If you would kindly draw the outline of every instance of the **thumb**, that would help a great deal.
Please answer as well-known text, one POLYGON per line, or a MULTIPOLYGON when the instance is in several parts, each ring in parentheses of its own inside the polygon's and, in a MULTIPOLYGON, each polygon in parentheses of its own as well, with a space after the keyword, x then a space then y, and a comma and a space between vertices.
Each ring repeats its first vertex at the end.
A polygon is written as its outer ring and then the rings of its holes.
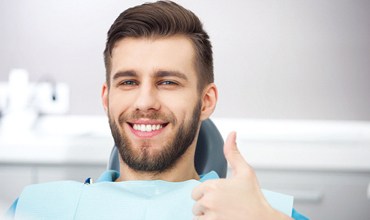
POLYGON ((224 145, 224 154, 226 159, 230 165, 232 170, 232 176, 235 177, 245 174, 250 168, 246 161, 241 154, 238 148, 237 149, 236 138, 236 132, 234 131, 229 134, 224 145))

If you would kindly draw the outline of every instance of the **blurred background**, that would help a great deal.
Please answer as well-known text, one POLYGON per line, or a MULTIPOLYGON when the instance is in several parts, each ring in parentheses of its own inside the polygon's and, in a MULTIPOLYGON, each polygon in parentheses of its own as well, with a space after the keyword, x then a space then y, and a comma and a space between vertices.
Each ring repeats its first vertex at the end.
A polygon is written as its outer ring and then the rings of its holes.
MULTIPOLYGON (((219 91, 219 102, 213 118, 224 136, 231 130, 238 130, 244 153, 259 175, 262 187, 284 192, 296 196, 296 208, 313 219, 370 219, 370 213, 370 61, 370 1, 360 0, 295 1, 291 0, 276 1, 270 0, 257 1, 243 0, 225 1, 197 0, 177 1, 199 16, 211 38, 214 50, 215 76, 219 91)), ((112 142, 100 99, 101 86, 105 79, 105 73, 102 53, 105 47, 106 33, 116 17, 125 9, 146 1, 50 0, 0 0, 0 178, 4 180, 0 185, 0 213, 5 210, 27 184, 62 179, 74 179, 82 181, 89 175, 95 177, 104 170, 112 142)))

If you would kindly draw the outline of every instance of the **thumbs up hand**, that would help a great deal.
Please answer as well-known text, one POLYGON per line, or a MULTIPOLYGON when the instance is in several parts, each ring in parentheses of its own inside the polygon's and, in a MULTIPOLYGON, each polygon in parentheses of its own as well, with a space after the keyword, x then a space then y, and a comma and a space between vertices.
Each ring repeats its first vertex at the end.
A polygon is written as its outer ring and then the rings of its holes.
POLYGON ((245 160, 239 151, 236 144, 236 133, 233 132, 229 134, 224 146, 224 152, 226 159, 230 165, 232 170, 232 178, 224 179, 209 180, 202 183, 193 190, 192 194, 192 198, 196 201, 193 209, 194 219, 231 219, 235 220, 242 219, 254 220, 275 219, 292 219, 287 216, 279 212, 271 207, 264 197, 259 185, 254 171, 245 160))

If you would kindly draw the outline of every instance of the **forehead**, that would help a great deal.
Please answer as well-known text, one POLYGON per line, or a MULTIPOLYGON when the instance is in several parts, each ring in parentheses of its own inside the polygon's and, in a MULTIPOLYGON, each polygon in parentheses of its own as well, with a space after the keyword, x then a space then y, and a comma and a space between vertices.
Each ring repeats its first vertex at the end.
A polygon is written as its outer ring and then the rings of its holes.
POLYGON ((181 35, 175 35, 177 36, 154 38, 125 38, 116 42, 112 51, 111 66, 111 72, 110 77, 112 78, 115 73, 122 71, 134 71, 140 74, 154 73, 159 70, 166 70, 182 72, 190 77, 195 77, 195 51, 192 43, 190 39, 181 35))

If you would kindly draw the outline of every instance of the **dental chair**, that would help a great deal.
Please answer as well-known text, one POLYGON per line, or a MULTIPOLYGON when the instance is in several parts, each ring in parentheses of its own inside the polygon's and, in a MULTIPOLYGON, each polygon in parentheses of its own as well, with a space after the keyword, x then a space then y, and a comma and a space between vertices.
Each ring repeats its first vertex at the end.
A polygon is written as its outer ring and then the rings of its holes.
MULTIPOLYGON (((223 149, 224 142, 222 137, 220 133, 214 123, 209 119, 203 121, 200 128, 199 135, 196 147, 195 157, 195 161, 194 161, 196 169, 199 175, 205 174, 211 171, 215 171, 219 176, 221 178, 225 178, 227 171, 227 162, 224 156, 223 149)), ((110 158, 108 164, 107 169, 119 171, 119 154, 118 150, 116 146, 114 146, 111 152, 110 158)))

